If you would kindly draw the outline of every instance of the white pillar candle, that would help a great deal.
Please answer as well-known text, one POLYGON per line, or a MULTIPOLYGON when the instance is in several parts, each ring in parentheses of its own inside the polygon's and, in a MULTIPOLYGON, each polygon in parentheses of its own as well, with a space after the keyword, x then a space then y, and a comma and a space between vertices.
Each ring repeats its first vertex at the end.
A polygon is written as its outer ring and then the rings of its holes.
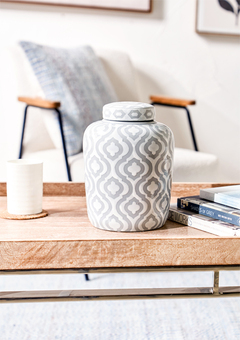
POLYGON ((27 160, 18 159, 20 160, 13 160, 7 161, 7 209, 10 214, 23 215, 37 214, 42 212, 43 179, 43 161, 27 160))

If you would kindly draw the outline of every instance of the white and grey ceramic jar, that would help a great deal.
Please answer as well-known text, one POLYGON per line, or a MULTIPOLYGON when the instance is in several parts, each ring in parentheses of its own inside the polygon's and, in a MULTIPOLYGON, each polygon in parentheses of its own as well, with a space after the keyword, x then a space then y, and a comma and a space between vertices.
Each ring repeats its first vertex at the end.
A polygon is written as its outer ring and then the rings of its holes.
POLYGON ((106 230, 127 232, 152 230, 162 227, 167 219, 171 195, 172 170, 174 142, 171 130, 166 125, 154 122, 155 110, 152 105, 138 102, 116 102, 108 104, 103 107, 103 120, 93 123, 86 129, 83 140, 85 167, 86 192, 88 215, 91 222, 95 227, 106 230))

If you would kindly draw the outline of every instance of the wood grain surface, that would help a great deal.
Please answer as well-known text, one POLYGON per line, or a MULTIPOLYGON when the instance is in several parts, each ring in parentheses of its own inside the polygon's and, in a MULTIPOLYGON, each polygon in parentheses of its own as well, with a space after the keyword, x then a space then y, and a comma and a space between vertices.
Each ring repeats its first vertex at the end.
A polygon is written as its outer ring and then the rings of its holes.
MULTIPOLYGON (((85 196, 85 183, 67 182, 55 183, 43 183, 43 195, 46 196, 85 196)), ((202 182, 196 183, 188 182, 190 183, 178 182, 173 182, 171 191, 172 197, 178 197, 194 195, 198 195, 200 190, 200 189, 207 188, 224 186, 231 185, 236 185, 240 183, 236 183, 206 183, 202 182)), ((0 196, 6 196, 7 194, 6 187, 6 183, 0 183, 0 196)))
MULTIPOLYGON (((49 195, 49 188, 55 189, 62 186, 64 196, 46 196, 43 200, 43 208, 48 211, 49 216, 38 220, 30 221, 18 221, 0 219, 0 270, 42 269, 131 267, 216 265, 240 265, 240 237, 220 237, 169 221, 160 229, 146 232, 126 233, 111 232, 100 230, 92 226, 87 217, 86 199, 83 195, 84 184, 78 183, 46 184, 45 189, 49 195), (80 196, 76 196, 75 188, 80 196), (72 195, 67 196, 70 191, 72 195)), ((196 193, 202 187, 210 187, 216 185, 208 183, 191 185, 191 191, 189 184, 173 184, 174 193, 178 193, 182 196, 196 193)), ((6 197, 2 195, 0 199, 0 209, 6 209, 6 197)), ((4 184, 0 184, 1 194, 4 190, 4 184)), ((59 193, 56 189, 55 193, 59 193)))
POLYGON ((163 104, 173 105, 180 106, 184 107, 190 105, 195 105, 196 103, 196 101, 194 100, 184 99, 169 97, 158 95, 151 95, 150 98, 151 101, 156 103, 163 104))
MULTIPOLYGON (((43 195, 46 196, 85 196, 85 184, 83 183, 69 182, 63 182, 59 183, 55 182, 56 183, 43 183, 43 195)), ((7 196, 6 183, 1 183, 0 181, 0 196, 7 196)))
POLYGON ((42 108, 52 109, 59 108, 61 105, 61 103, 57 101, 52 101, 45 99, 40 98, 24 97, 18 97, 18 101, 26 103, 28 105, 34 106, 42 108))

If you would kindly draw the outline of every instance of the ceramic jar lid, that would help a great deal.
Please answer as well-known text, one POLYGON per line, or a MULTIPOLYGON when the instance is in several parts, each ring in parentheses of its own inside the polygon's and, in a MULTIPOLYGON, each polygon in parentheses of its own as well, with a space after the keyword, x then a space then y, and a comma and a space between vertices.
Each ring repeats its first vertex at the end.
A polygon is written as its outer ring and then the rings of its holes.
POLYGON ((136 102, 132 102, 128 101, 130 102, 115 102, 107 104, 103 106, 103 118, 107 120, 122 121, 150 121, 154 120, 155 116, 155 111, 154 106, 151 105, 146 103, 136 102))

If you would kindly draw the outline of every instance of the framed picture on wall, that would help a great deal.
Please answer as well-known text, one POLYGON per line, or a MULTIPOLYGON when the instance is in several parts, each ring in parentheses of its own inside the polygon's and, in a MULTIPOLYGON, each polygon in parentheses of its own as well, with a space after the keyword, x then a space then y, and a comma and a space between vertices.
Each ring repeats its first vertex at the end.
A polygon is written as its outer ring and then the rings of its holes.
POLYGON ((105 9, 114 10, 127 11, 149 13, 152 9, 152 0, 0 0, 0 2, 17 3, 33 4, 50 5, 73 7, 89 8, 98 9, 105 9))
POLYGON ((240 0, 197 0, 196 23, 196 32, 204 34, 216 34, 237 36, 240 35, 240 0))

